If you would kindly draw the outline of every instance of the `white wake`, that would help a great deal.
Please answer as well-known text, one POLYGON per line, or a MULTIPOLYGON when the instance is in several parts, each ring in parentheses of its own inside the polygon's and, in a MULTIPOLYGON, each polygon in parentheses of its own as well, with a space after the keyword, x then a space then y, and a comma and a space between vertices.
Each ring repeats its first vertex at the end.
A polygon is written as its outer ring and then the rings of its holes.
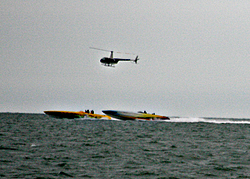
POLYGON ((234 124, 250 124, 250 120, 248 119, 230 119, 224 118, 226 119, 216 118, 211 119, 203 118, 193 118, 189 117, 191 118, 170 118, 170 120, 165 122, 173 122, 194 123, 200 122, 211 123, 221 124, 225 123, 234 124))

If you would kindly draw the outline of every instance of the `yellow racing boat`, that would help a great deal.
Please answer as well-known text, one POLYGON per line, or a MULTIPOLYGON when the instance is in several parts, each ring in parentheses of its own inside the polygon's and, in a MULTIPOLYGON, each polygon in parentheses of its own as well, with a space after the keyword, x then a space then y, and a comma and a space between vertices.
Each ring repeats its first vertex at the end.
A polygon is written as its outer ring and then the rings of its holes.
POLYGON ((44 111, 44 113, 52 117, 57 118, 66 118, 70 119, 79 118, 88 118, 103 119, 101 118, 111 119, 111 117, 106 115, 96 114, 95 115, 93 111, 90 112, 88 111, 83 112, 83 111, 76 112, 72 111, 44 111))

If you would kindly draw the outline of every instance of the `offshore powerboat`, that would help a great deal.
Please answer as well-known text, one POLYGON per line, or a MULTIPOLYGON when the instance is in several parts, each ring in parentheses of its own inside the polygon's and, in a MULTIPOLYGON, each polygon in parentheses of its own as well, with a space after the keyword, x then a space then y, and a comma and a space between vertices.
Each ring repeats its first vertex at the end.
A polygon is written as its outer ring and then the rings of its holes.
POLYGON ((79 118, 93 118, 100 119, 104 118, 111 119, 111 117, 106 115, 96 114, 95 115, 93 110, 89 112, 88 110, 84 112, 82 111, 77 112, 71 111, 44 111, 44 113, 52 117, 57 118, 66 118, 70 119, 79 118))
POLYGON ((111 110, 103 110, 102 112, 111 117, 122 120, 140 120, 155 121, 170 120, 170 118, 166 116, 164 116, 153 114, 149 114, 145 112, 137 112, 139 113, 123 111, 111 110))

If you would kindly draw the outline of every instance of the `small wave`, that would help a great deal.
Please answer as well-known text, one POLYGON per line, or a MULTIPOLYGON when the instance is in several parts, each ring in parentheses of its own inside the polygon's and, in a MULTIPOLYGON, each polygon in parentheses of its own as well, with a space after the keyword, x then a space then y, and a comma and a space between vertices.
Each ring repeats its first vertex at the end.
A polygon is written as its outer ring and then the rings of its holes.
POLYGON ((9 147, 1 146, 0 146, 0 150, 19 150, 16 148, 9 147))
POLYGON ((63 176, 69 177, 73 177, 73 175, 71 175, 65 172, 61 171, 58 173, 58 175, 63 176))

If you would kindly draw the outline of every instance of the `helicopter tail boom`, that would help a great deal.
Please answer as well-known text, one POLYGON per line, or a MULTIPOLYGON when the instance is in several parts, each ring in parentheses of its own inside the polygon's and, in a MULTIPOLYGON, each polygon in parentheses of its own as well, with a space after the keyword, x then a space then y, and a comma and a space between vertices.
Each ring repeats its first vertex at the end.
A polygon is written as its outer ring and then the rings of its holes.
POLYGON ((131 61, 136 63, 137 65, 137 62, 139 59, 137 55, 135 59, 128 59, 118 58, 114 58, 114 60, 118 61, 116 62, 121 61, 131 61))

